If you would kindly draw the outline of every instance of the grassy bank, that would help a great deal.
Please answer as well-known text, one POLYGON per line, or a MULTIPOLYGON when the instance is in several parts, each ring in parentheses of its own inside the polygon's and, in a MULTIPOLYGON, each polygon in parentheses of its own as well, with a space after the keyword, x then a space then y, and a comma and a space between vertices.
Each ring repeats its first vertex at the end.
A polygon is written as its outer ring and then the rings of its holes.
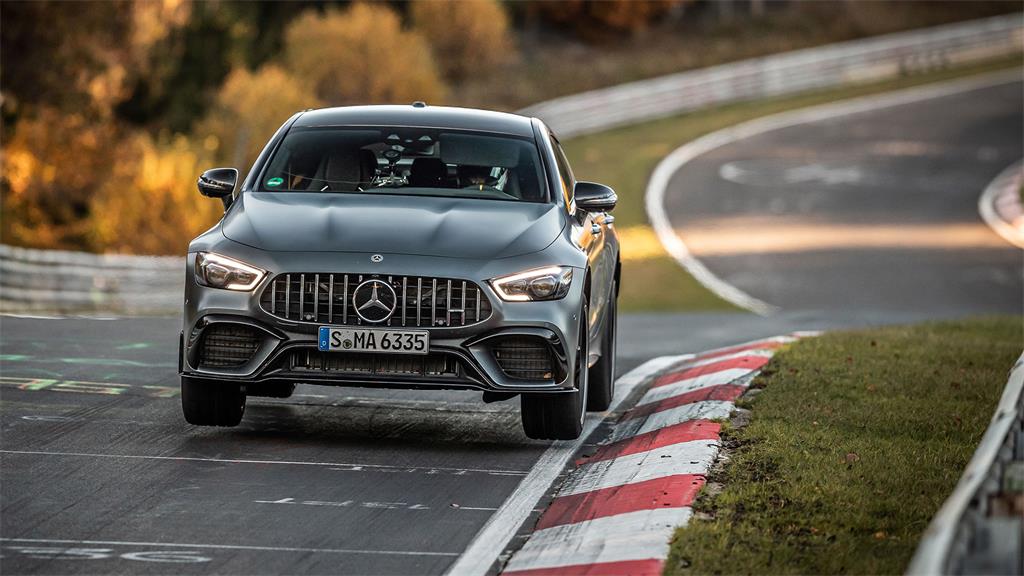
POLYGON ((780 98, 735 104, 635 125, 569 140, 565 146, 578 178, 606 183, 616 189, 621 201, 615 211, 616 225, 625 238, 623 251, 625 271, 621 305, 623 311, 680 310, 737 310, 732 305, 717 298, 681 269, 663 250, 648 225, 644 211, 643 196, 648 177, 658 162, 675 148, 704 134, 765 115, 846 99, 1020 66, 1022 62, 1019 56, 955 69, 939 71, 881 82, 780 98))
POLYGON ((665 574, 756 573, 785 574, 902 573, 925 527, 953 488, 986 428, 1023 342, 1020 318, 992 318, 836 333, 802 341, 780 352, 753 385, 764 390, 746 405, 753 413, 748 426, 725 431, 725 443, 732 450, 723 470, 710 479, 725 486, 718 495, 701 494, 695 509, 709 519, 696 519, 676 532, 665 574))

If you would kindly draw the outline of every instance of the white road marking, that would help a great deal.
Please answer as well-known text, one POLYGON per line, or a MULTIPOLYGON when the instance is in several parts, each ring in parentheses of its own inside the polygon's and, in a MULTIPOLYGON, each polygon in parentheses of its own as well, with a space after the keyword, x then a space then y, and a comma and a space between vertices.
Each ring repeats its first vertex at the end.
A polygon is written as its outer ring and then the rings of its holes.
POLYGON ((701 401, 654 413, 644 418, 639 418, 628 420, 618 423, 611 437, 610 442, 615 442, 638 435, 657 430, 692 420, 703 419, 711 420, 728 419, 734 407, 734 403, 726 401, 701 401))
MULTIPOLYGON (((556 441, 548 448, 513 493, 509 495, 497 512, 492 516, 459 558, 448 570, 447 574, 462 576, 481 575, 486 574, 520 527, 581 445, 606 416, 607 413, 587 416, 582 435, 576 441, 556 441)), ((615 411, 637 386, 643 383, 653 375, 693 356, 694 355, 666 356, 652 359, 616 380, 616 391, 608 412, 615 411)))
POLYGON ((659 386, 651 389, 638 401, 637 406, 649 404, 670 398, 681 394, 719 385, 728 384, 750 374, 751 368, 735 368, 698 376, 678 381, 671 384, 659 386))
POLYGON ((216 463, 289 465, 329 467, 333 470, 346 471, 401 472, 414 472, 428 474, 449 473, 460 475, 468 473, 480 473, 492 475, 517 475, 524 476, 529 473, 524 471, 463 468, 416 466, 400 466, 377 464, 356 464, 321 462, 242 459, 162 456, 144 455, 128 455, 93 453, 4 450, 0 450, 0 454, 98 458, 206 462, 216 463))
POLYGON ((837 167, 819 163, 802 164, 795 166, 779 166, 776 161, 771 165, 765 166, 755 162, 734 161, 723 164, 719 167, 719 178, 746 186, 757 186, 772 187, 780 185, 819 182, 824 185, 855 184, 864 179, 863 171, 857 166, 843 166, 837 167))
POLYGON ((92 315, 86 314, 66 315, 44 314, 14 313, 7 312, 0 313, 0 317, 8 317, 24 319, 55 320, 100 320, 104 321, 119 320, 125 317, 121 317, 106 315, 92 315))
POLYGON ((0 541, 8 542, 54 544, 117 546, 133 546, 214 549, 278 552, 321 553, 416 556, 458 556, 455 552, 367 550, 353 549, 313 548, 237 545, 223 544, 209 544, 156 542, 87 540, 61 539, 17 538, 0 537, 0 541))
MULTIPOLYGON (((113 549, 108 548, 78 548, 70 547, 6 546, 5 549, 12 550, 28 558, 44 560, 99 560, 115 558, 113 549)), ((212 561, 210 557, 200 556, 198 552, 186 550, 178 551, 163 551, 144 551, 125 553, 118 556, 120 559, 138 561, 168 563, 200 563, 212 561)))
POLYGON ((290 505, 297 505, 340 508, 358 507, 367 508, 401 510, 430 510, 428 506, 421 504, 411 504, 404 502, 394 502, 358 501, 351 500, 341 501, 329 501, 307 500, 299 501, 291 497, 274 500, 255 500, 254 503, 267 504, 290 505))
MULTIPOLYGON (((1006 222, 996 213, 993 203, 1003 190, 1024 168, 1024 160, 1015 163, 1004 170, 994 179, 988 185, 979 198, 978 209, 981 216, 988 226, 1000 236, 1015 246, 1024 248, 1024 230, 1018 230, 1006 222)), ((1017 194, 1016 189, 1012 193, 1017 194)))
POLYGON ((681 168, 694 159, 720 147, 761 134, 788 127, 847 116, 890 107, 894 107, 1020 81, 1021 77, 1019 69, 982 76, 952 81, 848 100, 762 117, 707 134, 676 149, 657 165, 648 183, 645 195, 646 212, 658 237, 668 253, 696 279, 718 296, 736 305, 760 315, 769 315, 779 310, 778 307, 757 299, 715 275, 692 253, 674 229, 665 210, 664 201, 670 180, 681 168))
POLYGON ((753 356, 758 356, 767 358, 771 358, 777 351, 773 348, 764 348, 762 349, 755 348, 738 351, 733 353, 718 356, 714 356, 686 363, 681 369, 694 368, 742 357, 753 356))
POLYGON ((557 496, 561 497, 670 476, 682 474, 702 474, 706 472, 718 454, 719 444, 714 440, 696 440, 674 444, 647 451, 582 465, 573 471, 558 491, 557 496))
POLYGON ((676 526, 686 524, 693 513, 690 507, 678 507, 639 511, 548 528, 534 532, 523 548, 516 553, 506 568, 506 572, 538 568, 664 558, 668 555, 669 540, 676 526))
POLYGON ((757 339, 736 344, 732 344, 712 349, 697 352, 695 356, 698 360, 687 365, 695 365, 699 362, 714 359, 709 356, 726 351, 753 345, 764 345, 772 343, 786 344, 794 342, 802 337, 819 335, 821 331, 798 331, 785 335, 781 335, 757 339))
POLYGON ((210 562, 212 558, 198 555, 190 551, 143 551, 126 553, 119 556, 123 559, 139 561, 169 563, 197 563, 210 562))

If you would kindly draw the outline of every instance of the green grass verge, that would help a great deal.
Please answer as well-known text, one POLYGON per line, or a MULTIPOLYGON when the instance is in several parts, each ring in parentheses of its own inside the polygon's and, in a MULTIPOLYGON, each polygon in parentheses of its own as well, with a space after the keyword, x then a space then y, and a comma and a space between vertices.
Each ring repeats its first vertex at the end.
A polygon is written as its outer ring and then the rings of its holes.
MULTIPOLYGON (((658 162, 675 148, 702 135, 745 121, 771 114, 824 103, 1020 66, 1023 60, 1018 56, 964 67, 911 76, 893 80, 781 98, 742 103, 657 120, 572 139, 564 144, 578 178, 605 183, 616 189, 621 201, 615 211, 616 225, 620 230, 647 226, 643 197, 648 177, 658 162)), ((678 267, 674 260, 662 253, 625 261, 621 305, 623 311, 678 310, 738 310, 734 306, 716 297, 678 267), (659 282, 646 282, 657 278, 659 282)))
POLYGON ((826 334, 796 343, 776 355, 753 385, 764 390, 746 405, 753 410, 748 426, 724 431, 724 443, 731 451, 723 470, 710 479, 725 486, 718 495, 701 494, 694 508, 711 519, 696 518, 675 534, 665 573, 671 575, 696 574, 902 574, 927 524, 951 492, 988 425, 1023 340, 1020 318, 988 318, 826 334))

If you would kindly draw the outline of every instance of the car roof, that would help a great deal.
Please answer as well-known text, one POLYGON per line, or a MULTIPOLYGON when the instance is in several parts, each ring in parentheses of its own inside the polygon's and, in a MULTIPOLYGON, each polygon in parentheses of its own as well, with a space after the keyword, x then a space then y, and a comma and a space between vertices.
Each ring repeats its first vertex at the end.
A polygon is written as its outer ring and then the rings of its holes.
POLYGON ((421 103, 410 105, 375 105, 326 108, 306 111, 297 118, 293 126, 301 127, 324 126, 408 126, 496 132, 532 138, 534 134, 532 126, 531 118, 515 114, 477 109, 425 105, 421 103))

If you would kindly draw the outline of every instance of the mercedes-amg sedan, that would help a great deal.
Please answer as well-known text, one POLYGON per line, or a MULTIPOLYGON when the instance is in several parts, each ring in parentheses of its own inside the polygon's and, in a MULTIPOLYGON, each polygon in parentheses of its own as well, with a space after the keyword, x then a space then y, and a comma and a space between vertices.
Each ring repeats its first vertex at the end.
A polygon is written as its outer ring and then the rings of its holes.
POLYGON ((234 426, 242 419, 247 396, 289 397, 297 384, 428 389, 469 389, 482 391, 485 402, 521 397, 522 427, 531 438, 568 439, 579 437, 586 410, 606 410, 613 396, 617 296, 620 278, 619 248, 611 214, 617 195, 607 186, 576 180, 557 139, 539 119, 503 113, 417 104, 334 108, 295 113, 272 137, 239 187, 235 168, 211 169, 199 177, 199 192, 224 202, 224 218, 189 244, 179 358, 184 418, 193 425, 234 426))

